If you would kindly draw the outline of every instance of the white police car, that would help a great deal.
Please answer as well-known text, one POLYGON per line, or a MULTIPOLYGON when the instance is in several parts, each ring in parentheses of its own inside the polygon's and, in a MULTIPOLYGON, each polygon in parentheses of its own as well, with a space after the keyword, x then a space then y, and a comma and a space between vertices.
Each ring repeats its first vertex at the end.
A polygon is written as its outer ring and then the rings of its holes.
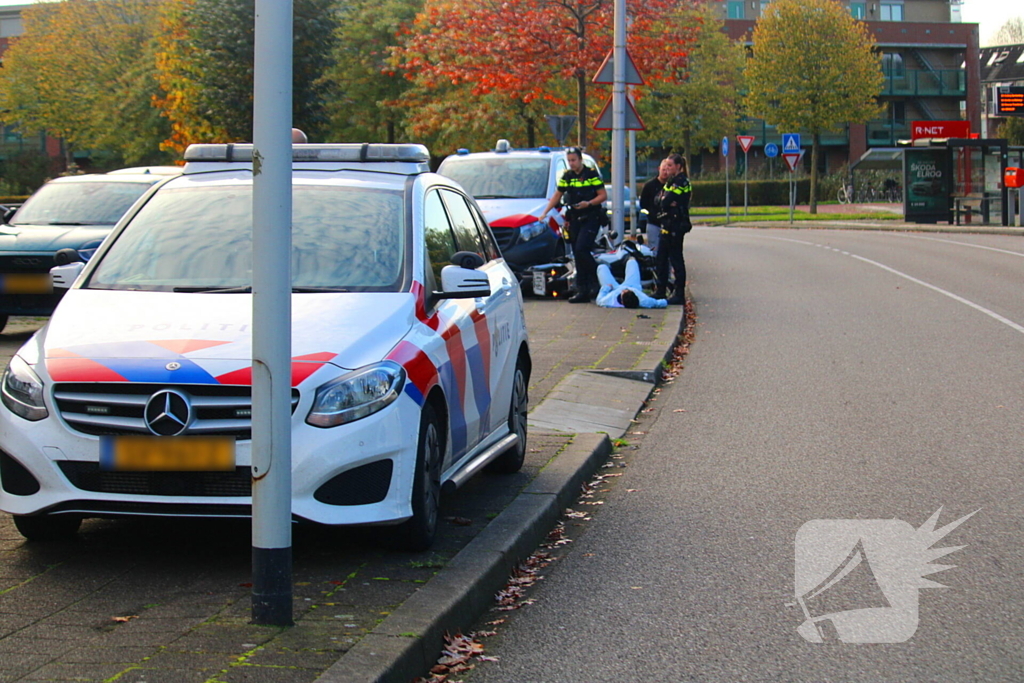
MULTIPOLYGON (((434 539, 439 498, 485 465, 506 473, 520 469, 526 446, 527 384, 531 365, 520 290, 475 202, 452 180, 427 171, 428 151, 421 145, 295 145, 293 162, 292 377, 293 518, 331 525, 388 524, 405 547, 423 549, 434 539)), ((75 534, 83 517, 135 515, 245 517, 251 514, 251 145, 194 145, 187 150, 184 172, 141 199, 90 261, 54 268, 54 281, 71 287, 49 322, 20 349, 3 375, 0 417, 0 506, 29 540, 75 534)))

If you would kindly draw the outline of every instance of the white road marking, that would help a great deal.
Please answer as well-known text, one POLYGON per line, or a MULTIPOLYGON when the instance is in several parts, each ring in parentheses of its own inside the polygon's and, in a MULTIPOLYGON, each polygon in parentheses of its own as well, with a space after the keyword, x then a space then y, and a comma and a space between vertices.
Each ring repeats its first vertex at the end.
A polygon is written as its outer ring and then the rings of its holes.
MULTIPOLYGON (((877 267, 914 283, 932 290, 974 309, 986 315, 1020 333, 1024 334, 1024 326, 1006 318, 997 313, 978 304, 946 290, 873 260, 855 254, 849 253, 850 257, 877 267)), ((789 242, 839 251, 825 245, 788 238, 765 236, 769 239, 789 242)))
POLYGON ((945 239, 915 235, 908 235, 900 233, 884 233, 892 236, 909 238, 927 240, 968 247, 987 250, 1020 257, 1024 257, 1024 252, 1020 252, 992 247, 945 239))

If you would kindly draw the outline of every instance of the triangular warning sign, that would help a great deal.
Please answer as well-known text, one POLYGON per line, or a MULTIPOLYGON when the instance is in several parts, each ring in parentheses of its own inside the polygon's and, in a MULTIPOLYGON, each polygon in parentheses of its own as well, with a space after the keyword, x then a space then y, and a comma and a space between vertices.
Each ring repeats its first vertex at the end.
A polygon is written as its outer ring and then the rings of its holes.
MULTIPOLYGON (((592 82, 596 84, 614 84, 614 47, 605 58, 592 82)), ((640 85, 646 84, 636 67, 627 49, 625 52, 626 59, 624 80, 625 84, 640 85)))
POLYGON ((742 150, 745 153, 749 152, 751 146, 755 139, 755 136, 743 135, 736 135, 737 139, 742 150))
MULTIPOLYGON (((626 103, 624 130, 644 130, 645 127, 629 98, 624 98, 626 103)), ((613 114, 611 106, 614 97, 609 97, 596 122, 593 126, 595 130, 613 130, 613 114)))
POLYGON ((794 172, 799 164, 804 154, 803 149, 799 152, 795 153, 785 153, 782 155, 788 166, 790 171, 794 172))

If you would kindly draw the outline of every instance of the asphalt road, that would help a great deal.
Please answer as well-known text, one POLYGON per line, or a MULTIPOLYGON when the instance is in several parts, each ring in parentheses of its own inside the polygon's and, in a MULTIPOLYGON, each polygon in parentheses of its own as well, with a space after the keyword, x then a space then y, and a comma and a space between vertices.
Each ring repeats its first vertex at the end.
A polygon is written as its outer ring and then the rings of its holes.
POLYGON ((698 318, 696 340, 679 377, 662 391, 629 438, 636 450, 624 450, 622 475, 598 486, 591 521, 566 525, 574 541, 529 593, 537 602, 512 612, 488 614, 486 653, 499 661, 481 662, 465 679, 471 683, 502 681, 1019 681, 1024 679, 1024 496, 1021 489, 1024 434, 1024 242, 1020 237, 697 228, 686 240, 687 266, 698 318), (941 508, 936 529, 978 511, 959 526, 930 535, 927 520, 941 508), (923 565, 932 559, 949 569, 929 576, 923 565), (938 558, 927 548, 963 548, 938 558), (928 578, 948 588, 919 587, 928 578), (816 632, 832 642, 808 643, 816 632), (833 614, 816 625, 803 622, 833 614))

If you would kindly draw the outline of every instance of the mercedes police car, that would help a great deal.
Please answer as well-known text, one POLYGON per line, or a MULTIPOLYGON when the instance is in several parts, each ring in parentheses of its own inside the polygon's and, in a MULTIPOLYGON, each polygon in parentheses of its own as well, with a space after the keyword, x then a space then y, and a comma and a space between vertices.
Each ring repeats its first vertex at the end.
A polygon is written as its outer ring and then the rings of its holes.
MULTIPOLYGON (((440 497, 486 466, 505 473, 520 469, 526 448, 527 386, 531 365, 520 290, 476 204, 456 182, 428 171, 428 152, 422 145, 311 144, 293 146, 292 381, 293 518, 331 525, 385 524, 404 548, 423 549, 433 541, 440 497)), ((54 282, 70 288, 47 325, 21 348, 2 376, 0 417, 0 505, 27 539, 46 539, 75 534, 82 518, 133 515, 245 517, 251 515, 251 263, 252 145, 191 145, 182 175, 150 191, 121 221, 92 259, 53 268, 54 282)))

